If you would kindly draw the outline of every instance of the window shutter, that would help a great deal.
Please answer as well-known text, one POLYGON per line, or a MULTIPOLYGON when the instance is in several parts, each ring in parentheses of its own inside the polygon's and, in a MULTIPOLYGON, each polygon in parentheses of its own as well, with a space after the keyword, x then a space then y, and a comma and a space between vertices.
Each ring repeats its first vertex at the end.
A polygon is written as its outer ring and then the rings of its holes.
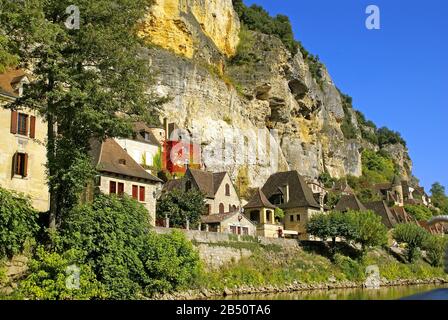
POLYGON ((140 198, 139 196, 141 202, 145 202, 145 187, 140 187, 140 196, 139 194, 140 198))
POLYGON ((11 111, 11 125, 10 132, 13 134, 17 134, 18 116, 18 112, 16 111, 11 111))
POLYGON ((36 122, 36 118, 35 116, 31 116, 30 119, 30 138, 34 139, 35 137, 35 130, 36 122))
POLYGON ((24 154, 24 162, 23 177, 27 177, 28 175, 28 154, 24 154))
POLYGON ((132 187, 132 198, 138 200, 138 186, 134 185, 132 187))
POLYGON ((124 194, 124 183, 118 183, 118 195, 121 196, 124 194))
POLYGON ((17 154, 16 152, 13 156, 12 161, 12 173, 11 171, 12 178, 14 177, 17 172, 17 154))
POLYGON ((116 194, 116 182, 112 181, 110 181, 110 184, 109 189, 110 187, 109 193, 112 194, 116 194))

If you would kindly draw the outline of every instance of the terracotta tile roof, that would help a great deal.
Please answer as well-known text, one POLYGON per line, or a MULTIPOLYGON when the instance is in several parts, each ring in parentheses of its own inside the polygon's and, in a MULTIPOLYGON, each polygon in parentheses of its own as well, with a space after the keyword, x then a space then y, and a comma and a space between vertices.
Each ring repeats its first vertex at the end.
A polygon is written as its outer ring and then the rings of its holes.
POLYGON ((303 207, 321 208, 314 198, 312 191, 306 183, 303 177, 296 171, 291 171, 287 172, 282 172, 271 175, 268 180, 263 187, 262 190, 268 199, 273 195, 278 194, 280 190, 278 190, 286 185, 290 186, 289 187, 289 201, 284 204, 278 206, 283 209, 303 207))
POLYGON ((368 209, 374 211, 377 215, 381 216, 383 224, 388 228, 390 229, 392 228, 398 223, 394 215, 391 211, 387 205, 385 201, 378 201, 374 202, 366 203, 365 206, 368 209))
POLYGON ((258 189, 257 191, 248 203, 243 207, 246 209, 263 208, 267 208, 274 209, 277 207, 270 202, 269 201, 261 190, 262 189, 258 189))
POLYGON ((151 127, 142 122, 137 122, 133 124, 134 134, 134 140, 156 146, 160 146, 160 144, 156 137, 154 135, 151 130, 151 127), (148 140, 141 134, 142 132, 146 133, 148 138, 148 140))
POLYGON ((353 210, 358 211, 363 211, 367 210, 365 206, 359 200, 356 195, 343 195, 337 204, 334 210, 341 211, 353 210))
POLYGON ((108 139, 103 142, 95 141, 91 141, 91 154, 93 158, 94 164, 99 172, 104 172, 116 174, 134 178, 142 179, 154 182, 163 182, 163 181, 149 173, 127 154, 114 139, 108 139), (125 163, 120 163, 121 160, 125 163))
POLYGON ((11 97, 18 97, 18 93, 13 87, 14 84, 22 80, 26 75, 26 73, 22 70, 10 70, 2 74, 0 74, 0 93, 11 97))
POLYGON ((392 184, 390 183, 378 183, 380 184, 375 184, 373 187, 374 189, 379 190, 388 190, 392 188, 392 184))
POLYGON ((416 222, 415 218, 414 218, 409 214, 406 211, 404 207, 400 207, 396 206, 392 208, 390 208, 391 212, 395 215, 397 222, 402 223, 407 223, 416 222))

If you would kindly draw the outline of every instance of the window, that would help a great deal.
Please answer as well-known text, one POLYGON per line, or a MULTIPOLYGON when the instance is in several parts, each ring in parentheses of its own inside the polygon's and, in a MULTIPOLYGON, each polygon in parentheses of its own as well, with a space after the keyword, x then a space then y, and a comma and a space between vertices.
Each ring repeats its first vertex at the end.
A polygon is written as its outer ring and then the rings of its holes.
POLYGON ((230 196, 230 188, 229 184, 226 184, 225 189, 226 196, 230 196))
POLYGON ((13 134, 19 134, 24 136, 28 136, 31 138, 35 138, 35 134, 36 118, 33 116, 29 116, 25 114, 21 113, 19 113, 16 111, 11 111, 11 125, 10 132, 13 134))
POLYGON ((190 180, 186 181, 186 188, 185 186, 186 190, 186 191, 190 191, 192 188, 192 184, 190 180))
POLYGON ((123 196, 124 192, 124 183, 118 183, 118 194, 119 196, 123 196))
POLYGON ((224 204, 220 203, 219 208, 219 213, 222 214, 224 213, 225 209, 224 208, 224 204))
POLYGON ((292 214, 290 217, 290 222, 293 222, 294 221, 294 217, 292 214))
POLYGON ((117 185, 115 181, 110 181, 109 189, 109 193, 112 194, 116 194, 117 192, 117 185))
POLYGON ((28 155, 24 153, 16 153, 13 160, 14 175, 25 177, 27 176, 28 164, 28 155))
POLYGON ((145 187, 140 186, 142 187, 139 188, 139 198, 140 202, 145 202, 145 187))
POLYGON ((242 227, 243 233, 243 235, 249 235, 249 228, 247 227, 242 227))
POLYGON ((266 213, 266 219, 267 221, 265 222, 270 223, 271 219, 271 217, 272 211, 268 210, 266 213))
POLYGON ((19 112, 18 119, 18 125, 17 130, 18 134, 26 136, 28 135, 28 115, 20 113, 19 112))
POLYGON ((136 200, 138 200, 139 193, 138 188, 138 186, 134 185, 132 187, 132 198, 136 200))
POLYGON ((297 219, 297 221, 301 221, 301 217, 299 213, 296 217, 297 219))
POLYGON ((118 161, 120 165, 126 165, 126 160, 124 159, 119 159, 119 161, 118 161))

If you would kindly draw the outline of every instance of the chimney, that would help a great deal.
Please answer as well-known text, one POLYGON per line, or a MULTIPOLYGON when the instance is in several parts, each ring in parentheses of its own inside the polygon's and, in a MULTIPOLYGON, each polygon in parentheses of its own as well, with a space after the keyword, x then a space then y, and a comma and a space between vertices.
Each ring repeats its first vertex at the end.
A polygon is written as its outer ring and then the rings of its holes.
POLYGON ((284 197, 285 203, 288 203, 290 199, 290 195, 289 184, 285 184, 287 185, 284 185, 284 197))

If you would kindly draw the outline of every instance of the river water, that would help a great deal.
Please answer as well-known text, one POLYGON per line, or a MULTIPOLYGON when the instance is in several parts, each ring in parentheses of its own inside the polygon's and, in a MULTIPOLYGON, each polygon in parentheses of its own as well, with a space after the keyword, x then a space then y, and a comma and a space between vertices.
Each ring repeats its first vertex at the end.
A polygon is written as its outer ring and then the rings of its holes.
POLYGON ((417 285, 413 286, 385 287, 378 289, 361 289, 363 288, 347 289, 321 290, 304 291, 289 293, 244 295, 240 296, 231 296, 221 299, 230 300, 394 300, 410 296, 416 294, 424 293, 433 290, 443 288, 448 288, 448 285, 417 285))

